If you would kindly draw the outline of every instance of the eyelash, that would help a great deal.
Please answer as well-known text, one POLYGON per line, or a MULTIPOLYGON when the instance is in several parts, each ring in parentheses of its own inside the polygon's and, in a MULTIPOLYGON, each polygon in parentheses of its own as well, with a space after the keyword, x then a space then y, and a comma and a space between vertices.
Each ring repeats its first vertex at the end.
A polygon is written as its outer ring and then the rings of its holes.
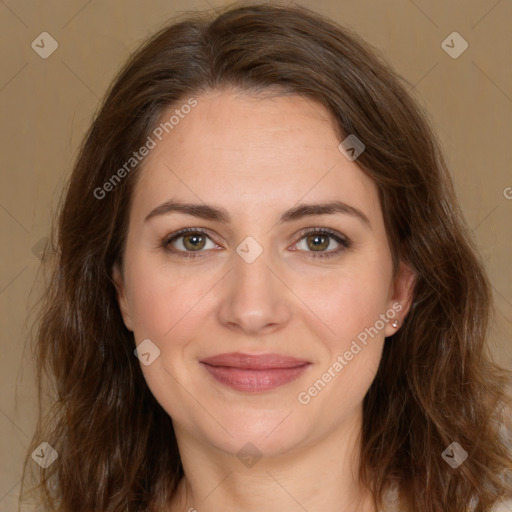
MULTIPOLYGON (((347 238, 328 228, 308 228, 299 233, 299 241, 308 236, 313 234, 326 235, 333 239, 341 245, 341 248, 332 251, 315 253, 314 251, 305 251, 311 253, 311 257, 316 258, 330 258, 340 254, 342 252, 352 246, 352 242, 347 238)), ((163 239, 160 245, 164 251, 183 257, 193 258, 200 257, 200 253, 205 251, 184 251, 173 249, 171 245, 174 241, 186 234, 204 234, 211 239, 206 231, 200 228, 185 228, 163 239)))

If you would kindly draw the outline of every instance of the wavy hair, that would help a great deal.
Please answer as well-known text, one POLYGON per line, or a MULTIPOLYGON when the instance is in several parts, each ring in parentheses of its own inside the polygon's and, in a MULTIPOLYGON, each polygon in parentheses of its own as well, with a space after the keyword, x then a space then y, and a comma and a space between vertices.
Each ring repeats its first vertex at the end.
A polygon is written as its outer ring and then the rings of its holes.
MULTIPOLYGON (((117 302, 111 268, 122 259, 132 194, 144 162, 134 168, 102 199, 97 193, 145 142, 167 108, 209 91, 230 88, 254 94, 296 94, 317 101, 330 111, 340 140, 353 133, 367 146, 356 163, 376 183, 395 266, 402 260, 417 273, 413 305, 401 328, 385 344, 380 367, 364 400, 359 477, 372 491, 376 507, 382 506, 387 489, 396 488, 401 510, 428 512, 465 512, 471 501, 476 511, 487 511, 499 498, 512 497, 512 455, 505 436, 510 433, 510 373, 494 362, 487 343, 493 310, 491 287, 458 205, 443 153, 426 114, 409 93, 410 85, 389 66, 380 54, 353 32, 304 7, 282 7, 260 4, 231 6, 218 12, 187 14, 186 19, 174 19, 132 55, 111 86, 83 142, 61 204, 53 241, 52 272, 37 321, 34 349, 37 361, 40 403, 49 395, 49 405, 42 407, 31 450, 46 440, 59 454, 56 463, 34 475, 33 487, 46 511, 73 512, 161 511, 169 502, 184 474, 171 420, 150 392, 135 356, 133 334, 125 328, 117 302), (457 469, 452 469, 440 455, 455 440, 468 452, 468 459, 457 469)), ((24 488, 34 465, 27 455, 24 488)))

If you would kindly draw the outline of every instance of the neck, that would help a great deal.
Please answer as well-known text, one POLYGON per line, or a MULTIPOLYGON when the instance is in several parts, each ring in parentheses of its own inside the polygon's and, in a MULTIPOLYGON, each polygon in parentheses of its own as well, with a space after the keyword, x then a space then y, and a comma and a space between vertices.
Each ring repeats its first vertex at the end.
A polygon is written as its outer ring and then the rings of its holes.
POLYGON ((357 477, 360 449, 360 436, 363 411, 359 409, 340 426, 321 439, 312 440, 308 444, 272 457, 264 456, 251 466, 245 465, 234 455, 201 442, 175 424, 176 434, 185 475, 180 483, 170 508, 171 512, 216 512, 221 509, 226 512, 237 511, 258 512, 269 509, 274 510, 340 512, 375 512, 370 492, 359 484, 357 477))

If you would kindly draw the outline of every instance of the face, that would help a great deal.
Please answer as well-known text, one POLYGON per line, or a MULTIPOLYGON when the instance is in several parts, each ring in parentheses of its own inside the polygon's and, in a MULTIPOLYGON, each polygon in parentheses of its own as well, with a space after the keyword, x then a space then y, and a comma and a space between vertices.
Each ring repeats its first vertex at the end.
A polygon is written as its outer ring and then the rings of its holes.
MULTIPOLYGON (((225 91, 197 97, 197 105, 150 151, 134 192, 122 269, 113 268, 119 302, 126 326, 133 331, 136 345, 141 344, 142 370, 152 393, 172 418, 176 431, 228 453, 235 453, 249 440, 264 454, 275 454, 307 446, 337 431, 356 414, 378 368, 385 338, 398 330, 392 324, 395 318, 402 321, 408 309, 412 274, 403 264, 393 276, 392 260, 375 183, 338 149, 339 143, 328 114, 322 106, 298 96, 266 98, 225 91), (337 209, 302 208, 337 202, 337 209), (176 207, 176 203, 198 205, 192 208, 176 207)), ((168 120, 175 108, 162 118, 168 120)))

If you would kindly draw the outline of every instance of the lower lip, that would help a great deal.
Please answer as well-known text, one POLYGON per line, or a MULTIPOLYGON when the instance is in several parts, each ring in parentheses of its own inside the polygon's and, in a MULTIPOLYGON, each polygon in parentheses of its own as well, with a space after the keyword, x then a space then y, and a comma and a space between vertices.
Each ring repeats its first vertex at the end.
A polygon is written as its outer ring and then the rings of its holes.
POLYGON ((310 365, 309 363, 298 367, 288 368, 264 369, 259 370, 251 369, 245 369, 221 366, 214 366, 202 363, 204 367, 217 381, 234 389, 239 391, 256 392, 268 391, 288 383, 300 377, 310 365))

